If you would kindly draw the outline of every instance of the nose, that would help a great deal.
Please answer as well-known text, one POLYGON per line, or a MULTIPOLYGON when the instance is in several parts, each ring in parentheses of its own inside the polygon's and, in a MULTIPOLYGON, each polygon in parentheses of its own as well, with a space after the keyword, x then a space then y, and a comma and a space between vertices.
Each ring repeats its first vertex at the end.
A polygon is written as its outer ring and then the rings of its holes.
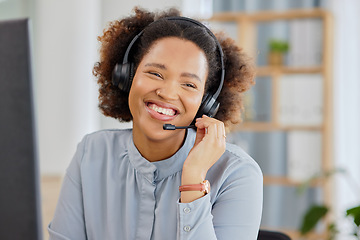
POLYGON ((177 100, 179 97, 178 93, 177 84, 174 82, 170 82, 170 81, 166 83, 164 82, 162 86, 156 89, 156 93, 159 97, 164 99, 167 100, 177 100))

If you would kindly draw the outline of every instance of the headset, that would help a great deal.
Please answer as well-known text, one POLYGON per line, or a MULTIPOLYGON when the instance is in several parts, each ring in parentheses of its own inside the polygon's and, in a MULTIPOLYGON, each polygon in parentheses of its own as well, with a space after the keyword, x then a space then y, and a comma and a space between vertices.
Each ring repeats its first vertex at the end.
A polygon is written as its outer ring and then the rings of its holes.
MULTIPOLYGON (((208 33, 214 40, 217 46, 219 52, 221 64, 221 76, 220 80, 219 85, 215 93, 206 93, 203 98, 202 102, 196 115, 195 119, 204 115, 211 117, 215 116, 219 108, 220 103, 217 100, 223 86, 225 74, 224 59, 224 55, 220 44, 213 33, 203 24, 193 19, 179 16, 174 17, 168 17, 162 18, 149 24, 148 26, 155 23, 160 20, 179 21, 184 21, 189 22, 200 27, 204 28, 208 33)), ((113 85, 118 87, 121 91, 129 92, 131 87, 132 81, 135 73, 134 70, 134 63, 128 61, 130 51, 135 43, 140 37, 143 33, 146 28, 145 28, 132 39, 125 52, 122 63, 117 63, 114 68, 112 74, 112 81, 113 85)))

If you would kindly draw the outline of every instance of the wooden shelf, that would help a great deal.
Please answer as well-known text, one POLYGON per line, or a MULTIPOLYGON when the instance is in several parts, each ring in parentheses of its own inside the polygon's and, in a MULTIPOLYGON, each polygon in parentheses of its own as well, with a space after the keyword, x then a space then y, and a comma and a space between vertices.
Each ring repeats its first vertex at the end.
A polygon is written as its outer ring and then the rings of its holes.
MULTIPOLYGON (((264 178, 264 185, 278 185, 287 186, 298 187, 302 185, 303 183, 304 182, 300 181, 293 180, 285 176, 270 176, 264 175, 263 180, 264 178)), ((317 181, 315 181, 309 186, 313 187, 320 186, 324 182, 320 180, 317 181)))
POLYGON ((322 73, 323 71, 323 67, 321 66, 301 67, 278 66, 262 66, 256 68, 257 76, 269 76, 277 74, 307 74, 322 73))
POLYGON ((212 21, 235 22, 244 20, 248 20, 257 22, 268 21, 291 20, 305 18, 322 18, 326 16, 327 12, 321 9, 315 9, 301 9, 282 11, 259 11, 255 13, 250 14, 242 12, 241 13, 233 12, 228 12, 216 13, 212 16, 210 20, 212 21))
MULTIPOLYGON (((332 126, 332 108, 331 104, 332 100, 332 53, 333 23, 331 14, 325 10, 319 9, 295 9, 284 11, 262 11, 253 13, 237 12, 230 12, 216 13, 208 21, 230 23, 235 25, 236 33, 236 41, 240 47, 246 49, 246 51, 255 61, 259 55, 257 43, 258 43, 258 25, 267 22, 292 21, 302 19, 318 19, 322 21, 323 31, 318 34, 322 34, 322 58, 320 65, 302 66, 256 66, 256 76, 265 77, 262 79, 271 81, 271 86, 269 90, 271 93, 271 107, 270 111, 271 119, 269 122, 246 122, 234 125, 230 127, 230 131, 266 132, 279 131, 317 131, 321 133, 321 169, 326 170, 333 169, 332 154, 333 149, 332 144, 333 133, 332 126), (280 89, 282 76, 288 74, 322 74, 322 122, 317 125, 285 125, 280 123, 280 89)), ((302 182, 295 181, 285 176, 270 176, 264 175, 264 185, 269 186, 285 186, 296 187, 301 186, 302 182)), ((304 239, 314 240, 321 239, 326 239, 327 232, 321 233, 314 232, 303 237, 298 231, 285 229, 280 227, 277 230, 272 227, 268 230, 276 230, 287 233, 293 240, 304 239)), ((328 180, 314 182, 311 186, 318 187, 322 190, 324 200, 327 205, 332 206, 332 187, 328 180)), ((260 82, 262 78, 256 79, 260 82)))
POLYGON ((303 131, 321 131, 323 130, 323 126, 319 125, 314 125, 316 126, 310 125, 282 125, 269 122, 245 122, 243 123, 231 126, 230 129, 232 131, 253 131, 258 132, 265 131, 263 132, 276 131, 296 131, 294 130, 303 131))

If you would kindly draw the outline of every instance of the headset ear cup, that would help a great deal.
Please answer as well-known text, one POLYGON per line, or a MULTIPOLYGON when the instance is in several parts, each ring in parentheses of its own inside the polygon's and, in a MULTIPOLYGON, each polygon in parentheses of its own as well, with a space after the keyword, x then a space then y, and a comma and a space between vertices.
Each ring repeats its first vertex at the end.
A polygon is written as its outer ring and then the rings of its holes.
POLYGON ((211 107, 208 115, 209 117, 213 117, 217 114, 220 104, 220 103, 215 100, 214 101, 214 102, 211 107))
POLYGON ((135 64, 131 63, 129 65, 129 77, 127 82, 128 84, 127 88, 127 92, 129 92, 132 84, 133 79, 135 74, 134 65, 135 64))
POLYGON ((133 65, 132 63, 125 63, 123 64, 116 64, 112 73, 112 81, 113 85, 126 92, 129 92, 134 74, 134 70, 133 65))
POLYGON ((215 116, 219 108, 220 104, 220 103, 215 100, 212 95, 206 94, 202 103, 196 115, 195 119, 201 117, 203 116, 201 115, 206 115, 210 117, 211 117, 215 116))
POLYGON ((118 87, 120 81, 121 67, 122 64, 116 64, 112 72, 112 84, 117 87, 118 87))

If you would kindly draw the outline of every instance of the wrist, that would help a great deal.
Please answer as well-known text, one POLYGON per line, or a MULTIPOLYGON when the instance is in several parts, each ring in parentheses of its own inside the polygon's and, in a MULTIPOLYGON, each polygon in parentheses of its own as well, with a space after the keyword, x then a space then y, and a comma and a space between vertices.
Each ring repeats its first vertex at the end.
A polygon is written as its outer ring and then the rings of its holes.
POLYGON ((206 177, 207 171, 199 170, 198 170, 194 168, 183 168, 182 173, 182 185, 189 184, 196 184, 200 183, 204 181, 206 177))
POLYGON ((210 185, 209 181, 205 180, 202 182, 197 184, 193 184, 183 185, 179 186, 179 190, 181 194, 180 198, 180 202, 185 203, 191 202, 204 196, 210 192, 210 185))
POLYGON ((200 192, 206 195, 207 194, 210 192, 210 182, 208 180, 204 180, 204 181, 198 184, 194 184, 184 185, 179 186, 179 191, 182 192, 191 191, 195 191, 200 192))

